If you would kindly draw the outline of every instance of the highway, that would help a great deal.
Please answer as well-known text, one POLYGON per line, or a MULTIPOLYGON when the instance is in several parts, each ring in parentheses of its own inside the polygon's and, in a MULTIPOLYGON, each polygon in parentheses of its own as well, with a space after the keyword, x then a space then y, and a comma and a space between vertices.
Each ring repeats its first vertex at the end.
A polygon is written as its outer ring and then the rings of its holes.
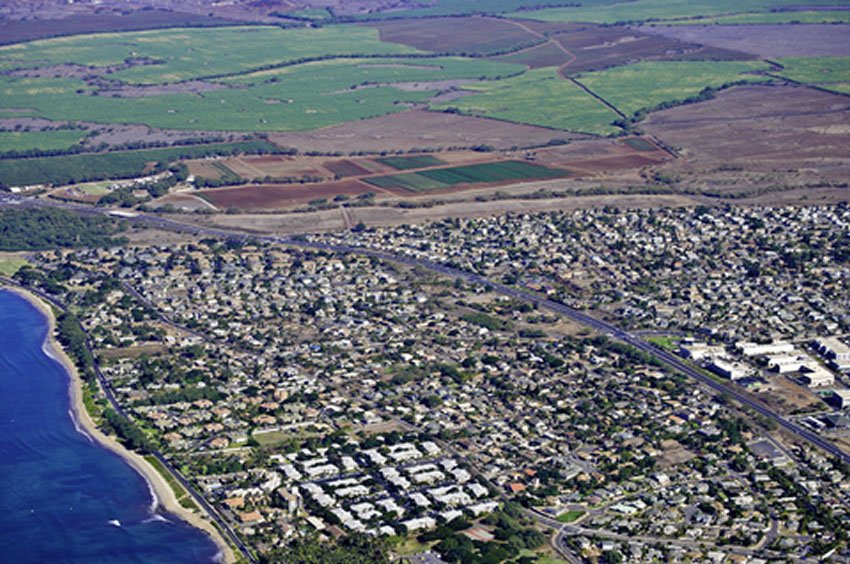
MULTIPOLYGON (((255 241, 336 253, 365 255, 408 266, 421 268, 472 284, 484 285, 501 294, 536 306, 541 309, 555 313, 649 354, 667 367, 691 378, 720 394, 725 395, 776 424, 800 439, 845 462, 850 463, 850 455, 822 437, 775 412, 762 403, 750 397, 734 386, 714 379, 667 351, 651 344, 640 337, 613 324, 561 303, 537 295, 533 293, 490 280, 478 274, 454 268, 428 260, 366 247, 303 240, 299 238, 244 233, 180 222, 174 219, 139 213, 137 216, 124 218, 127 222, 145 227, 202 236, 215 237, 240 242, 255 241)), ((107 215, 107 210, 78 205, 71 206, 47 201, 1 195, 0 206, 11 205, 30 207, 57 207, 89 214, 107 215)), ((555 542, 560 551, 570 554, 560 538, 567 533, 580 533, 579 528, 562 524, 540 514, 538 520, 554 527, 558 532, 555 542)), ((232 541, 251 559, 250 553, 211 507, 211 513, 228 534, 232 541)), ((208 505, 200 495, 195 497, 206 509, 208 505)), ((181 482, 195 495, 194 490, 177 474, 181 482)), ((111 391, 106 392, 113 403, 111 391)))
MULTIPOLYGON (((401 264, 425 269, 470 283, 488 286, 495 292, 535 305, 539 308, 567 317, 575 322, 630 345, 652 356, 668 367, 697 381, 719 393, 728 396, 762 416, 773 421, 787 431, 829 454, 850 464, 850 455, 812 431, 778 414, 762 403, 750 397, 734 386, 714 379, 685 362, 677 356, 646 341, 637 335, 626 331, 609 322, 598 319, 586 313, 563 304, 520 289, 489 280, 480 275, 450 267, 427 260, 365 247, 309 241, 298 238, 244 233, 181 222, 170 218, 139 213, 133 217, 124 218, 127 222, 151 228, 227 239, 240 242, 257 241, 338 253, 366 255, 401 264)), ((67 204, 45 200, 39 200, 4 193, 0 198, 0 206, 51 207, 73 210, 85 214, 109 215, 109 210, 78 204, 67 204)))

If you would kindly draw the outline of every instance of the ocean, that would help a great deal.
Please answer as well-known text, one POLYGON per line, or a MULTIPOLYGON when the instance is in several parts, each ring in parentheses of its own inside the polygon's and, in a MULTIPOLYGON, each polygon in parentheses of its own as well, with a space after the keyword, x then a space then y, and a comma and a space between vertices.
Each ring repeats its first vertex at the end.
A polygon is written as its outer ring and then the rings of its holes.
POLYGON ((213 562, 219 558, 217 546, 206 533, 156 507, 155 497, 146 481, 116 454, 102 447, 78 429, 72 416, 69 388, 70 377, 61 364, 46 353, 44 345, 48 324, 41 312, 21 297, 9 291, 0 291, 0 562, 20 564, 32 562, 129 563, 178 563, 213 562))

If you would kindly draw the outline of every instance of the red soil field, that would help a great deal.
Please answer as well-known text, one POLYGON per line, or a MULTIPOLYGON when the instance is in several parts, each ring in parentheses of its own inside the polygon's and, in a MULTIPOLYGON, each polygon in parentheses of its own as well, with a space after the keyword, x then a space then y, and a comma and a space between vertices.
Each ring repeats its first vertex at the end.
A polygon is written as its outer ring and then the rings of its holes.
POLYGON ((254 185, 231 188, 200 191, 195 194, 221 209, 235 208, 249 210, 266 210, 290 207, 295 204, 303 203, 322 198, 331 198, 337 195, 343 195, 354 196, 377 191, 374 187, 362 183, 356 180, 311 184, 265 185, 260 186, 254 185))

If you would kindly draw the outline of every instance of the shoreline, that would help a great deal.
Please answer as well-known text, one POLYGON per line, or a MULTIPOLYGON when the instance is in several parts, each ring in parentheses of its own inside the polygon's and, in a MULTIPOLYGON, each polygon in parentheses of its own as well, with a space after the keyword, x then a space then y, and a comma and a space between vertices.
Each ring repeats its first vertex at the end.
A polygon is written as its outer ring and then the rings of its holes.
POLYGON ((147 484, 154 498, 153 503, 192 526, 207 533, 218 547, 225 563, 236 562, 235 553, 215 526, 209 521, 198 514, 190 511, 179 504, 173 491, 161 474, 140 455, 127 449, 114 438, 103 433, 92 420, 83 402, 83 384, 75 365, 55 338, 56 319, 51 308, 39 297, 24 289, 3 284, 0 289, 6 289, 18 295, 34 306, 48 319, 48 331, 43 345, 52 357, 61 364, 69 376, 69 389, 73 423, 100 446, 116 454, 134 470, 141 475, 147 484))

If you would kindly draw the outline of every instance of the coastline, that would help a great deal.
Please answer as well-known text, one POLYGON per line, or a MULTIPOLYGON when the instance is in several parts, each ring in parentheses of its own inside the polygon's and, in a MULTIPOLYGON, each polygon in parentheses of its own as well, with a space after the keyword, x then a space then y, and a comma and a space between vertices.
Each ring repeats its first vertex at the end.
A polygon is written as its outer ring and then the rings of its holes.
POLYGON ((1 285, 0 289, 5 289, 14 293, 26 300, 35 307, 48 319, 48 329, 44 344, 48 352, 62 364, 69 376, 69 387, 74 424, 79 426, 85 433, 101 446, 116 454, 144 478, 155 498, 155 502, 167 511, 193 526, 206 532, 216 544, 226 563, 236 562, 235 553, 215 526, 208 520, 180 505, 173 491, 161 474, 140 455, 127 449, 114 438, 107 435, 98 429, 88 413, 83 402, 83 383, 75 366, 55 338, 56 319, 51 308, 39 297, 21 288, 5 285, 1 285))

